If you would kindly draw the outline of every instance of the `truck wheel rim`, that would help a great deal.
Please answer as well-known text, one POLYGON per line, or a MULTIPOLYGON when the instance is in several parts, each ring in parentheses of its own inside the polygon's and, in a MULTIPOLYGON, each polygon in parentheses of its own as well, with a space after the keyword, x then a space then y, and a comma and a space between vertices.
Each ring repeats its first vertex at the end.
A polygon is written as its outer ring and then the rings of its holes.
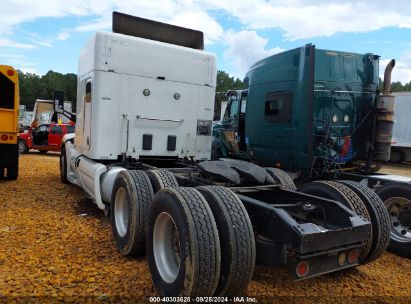
POLYGON ((166 212, 161 212, 158 216, 155 222, 153 232, 153 249, 156 266, 159 273, 163 280, 168 283, 174 282, 178 275, 180 266, 180 245, 178 233, 176 226, 170 214, 166 212))
POLYGON ((116 194, 114 210, 115 222, 116 229, 118 233, 123 238, 126 234, 128 229, 129 207, 129 203, 127 197, 126 192, 124 188, 119 188, 116 194))
POLYGON ((18 145, 19 153, 23 153, 25 150, 25 143, 21 141, 20 140, 18 145))
POLYGON ((391 238, 397 241, 402 242, 407 242, 411 241, 411 201, 405 198, 401 197, 393 197, 386 200, 385 203, 388 212, 390 216, 391 224, 391 238))

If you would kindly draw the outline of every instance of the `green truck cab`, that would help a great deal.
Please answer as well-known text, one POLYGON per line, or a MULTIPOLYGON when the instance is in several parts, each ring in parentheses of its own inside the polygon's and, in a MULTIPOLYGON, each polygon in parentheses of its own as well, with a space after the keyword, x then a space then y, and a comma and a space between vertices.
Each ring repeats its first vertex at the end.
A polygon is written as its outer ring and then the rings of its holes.
MULTIPOLYGON (((312 44, 288 51, 260 60, 252 66, 244 78, 248 89, 228 92, 228 104, 221 124, 214 127, 214 135, 220 142, 217 152, 220 156, 253 159, 263 165, 280 167, 289 171, 311 173, 315 170, 332 170, 338 167, 356 166, 368 160, 371 147, 376 145, 373 136, 373 125, 369 119, 374 109, 375 100, 379 93, 379 56, 371 54, 357 54, 316 49, 312 44)), ((379 160, 375 152, 372 160, 379 160)))

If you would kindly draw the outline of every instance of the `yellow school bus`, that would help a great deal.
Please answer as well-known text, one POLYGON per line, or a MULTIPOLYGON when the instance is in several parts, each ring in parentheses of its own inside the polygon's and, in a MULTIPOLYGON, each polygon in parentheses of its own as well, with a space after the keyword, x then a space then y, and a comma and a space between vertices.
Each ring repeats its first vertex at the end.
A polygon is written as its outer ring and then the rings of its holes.
POLYGON ((16 180, 18 176, 18 136, 19 132, 18 125, 19 99, 19 94, 18 75, 16 70, 10 66, 4 65, 0 65, 0 179, 16 180))

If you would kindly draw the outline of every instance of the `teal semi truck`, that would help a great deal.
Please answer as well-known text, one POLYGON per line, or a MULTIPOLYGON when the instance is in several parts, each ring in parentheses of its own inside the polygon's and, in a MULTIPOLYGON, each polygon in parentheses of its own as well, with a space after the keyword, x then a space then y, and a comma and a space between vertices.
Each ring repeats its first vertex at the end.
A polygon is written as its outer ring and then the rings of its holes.
POLYGON ((386 67, 383 84, 379 84, 379 56, 372 54, 358 54, 317 49, 311 44, 260 60, 251 67, 244 79, 247 89, 227 92, 228 103, 222 121, 213 127, 213 158, 236 158, 253 161, 264 166, 280 168, 292 173, 299 190, 311 194, 339 200, 317 181, 325 179, 328 183, 349 185, 354 181, 367 185, 362 191, 362 195, 375 198, 375 192, 383 200, 390 216, 391 226, 390 250, 404 256, 411 257, 411 180, 404 177, 390 176, 376 173, 382 162, 389 160, 393 124, 394 98, 390 93, 391 71, 396 63, 393 59, 386 67))

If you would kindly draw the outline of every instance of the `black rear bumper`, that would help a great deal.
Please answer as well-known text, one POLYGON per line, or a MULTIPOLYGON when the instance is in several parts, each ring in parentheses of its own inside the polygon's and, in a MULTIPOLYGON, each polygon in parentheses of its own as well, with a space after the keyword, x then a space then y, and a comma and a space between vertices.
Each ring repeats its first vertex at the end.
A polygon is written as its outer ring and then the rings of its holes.
MULTIPOLYGON (((358 265, 358 261, 349 263, 338 264, 338 259, 341 254, 346 254, 355 249, 359 249, 368 238, 371 226, 369 222, 357 215, 339 202, 296 192, 279 189, 261 191, 257 189, 255 193, 249 192, 242 194, 236 193, 244 204, 248 212, 257 235, 272 241, 276 245, 265 247, 270 249, 263 253, 264 258, 269 260, 267 265, 286 264, 293 270, 300 261, 307 261, 311 267, 309 273, 304 278, 311 277, 358 265), (304 213, 302 206, 307 203, 320 206, 326 221, 321 223, 318 219, 310 221, 304 213)), ((259 254, 257 249, 257 259, 259 254)))

